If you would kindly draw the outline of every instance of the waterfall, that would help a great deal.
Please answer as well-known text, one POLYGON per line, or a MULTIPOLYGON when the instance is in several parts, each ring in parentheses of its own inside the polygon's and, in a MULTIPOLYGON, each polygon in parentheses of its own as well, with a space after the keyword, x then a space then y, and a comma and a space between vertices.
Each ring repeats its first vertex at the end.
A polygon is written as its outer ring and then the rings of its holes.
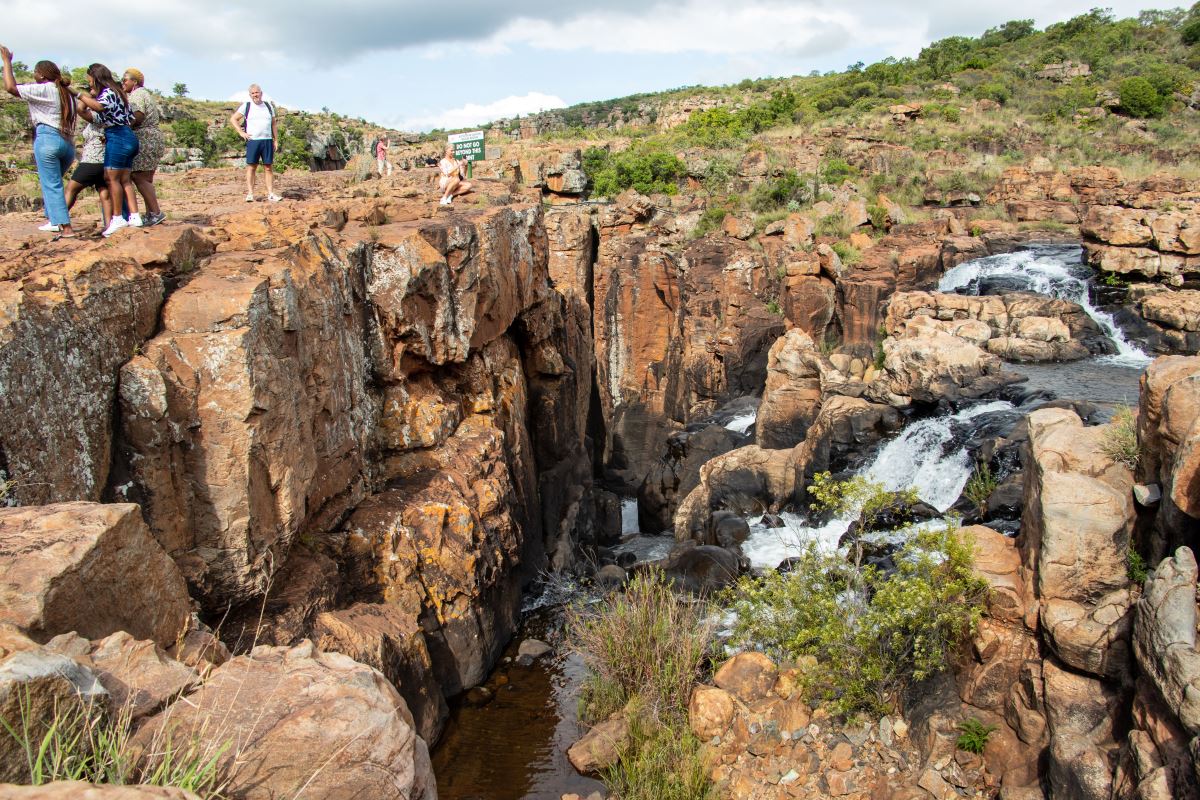
POLYGON ((622 499, 621 504, 621 535, 636 534, 640 532, 638 513, 638 507, 636 498, 627 497, 622 499))
MULTIPOLYGON (((1013 411, 1014 405, 1006 401, 994 401, 970 406, 954 414, 927 418, 913 423, 882 446, 872 461, 857 473, 891 491, 914 487, 919 498, 939 511, 945 511, 958 499, 972 472, 971 460, 962 443, 965 434, 977 426, 985 415, 1013 411)), ((786 512, 780 515, 786 527, 770 529, 751 520, 751 536, 741 547, 754 568, 773 568, 786 558, 800 554, 809 541, 815 541, 822 550, 832 551, 860 510, 854 509, 819 526, 811 526, 803 515, 786 512)))
POLYGON ((1117 347, 1118 355, 1102 357, 1105 361, 1125 366, 1145 367, 1152 360, 1143 350, 1128 341, 1110 314, 1094 307, 1091 302, 1089 288, 1092 271, 1080 263, 1081 249, 1077 246, 1060 246, 1042 245, 1026 250, 968 261, 947 271, 939 282, 937 290, 946 293, 979 294, 979 282, 985 279, 999 279, 1019 289, 1077 303, 1107 334, 1117 347))
POLYGON ((727 429, 740 434, 745 434, 751 426, 755 423, 757 416, 757 408, 745 413, 734 417, 727 422, 724 427, 727 429))

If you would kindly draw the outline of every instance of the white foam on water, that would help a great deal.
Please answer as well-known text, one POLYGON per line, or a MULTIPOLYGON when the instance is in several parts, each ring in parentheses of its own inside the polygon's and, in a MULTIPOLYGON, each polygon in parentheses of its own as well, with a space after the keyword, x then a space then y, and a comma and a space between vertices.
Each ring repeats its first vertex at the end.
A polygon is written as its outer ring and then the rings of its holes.
POLYGON ((755 422, 757 417, 757 409, 734 417, 723 427, 730 430, 744 435, 755 422))
POLYGON ((621 504, 621 535, 636 534, 640 532, 640 528, 638 518, 638 508, 636 498, 623 498, 621 504))
POLYGON ((1077 303, 1106 332, 1118 351, 1116 355, 1100 357, 1100 360, 1123 366, 1145 367, 1152 359, 1135 344, 1128 341, 1112 315, 1093 306, 1091 302, 1085 268, 1079 265, 1080 250, 1076 248, 1062 248, 1057 251, 1027 250, 987 257, 965 262, 947 271, 940 280, 937 288, 938 292, 955 292, 982 278, 1005 277, 1024 284, 1028 291, 1077 303), (1068 263, 1069 258, 1074 258, 1075 267, 1068 263))
POLYGON ((673 536, 635 535, 612 547, 613 552, 619 554, 627 552, 634 554, 638 563, 658 561, 667 557, 675 544, 673 536))
MULTIPOLYGON (((1014 405, 1006 401, 994 401, 968 407, 954 414, 922 419, 910 425, 883 446, 872 461, 859 474, 891 491, 914 488, 922 501, 943 512, 958 499, 972 472, 971 460, 964 447, 951 447, 956 431, 965 422, 981 415, 1014 409, 1014 405)), ((838 541, 858 514, 857 508, 820 526, 810 526, 804 516, 786 512, 780 515, 785 524, 783 528, 769 529, 750 519, 751 535, 741 547, 754 568, 774 568, 785 559, 800 554, 809 542, 815 542, 820 550, 831 552, 837 549, 838 541)))

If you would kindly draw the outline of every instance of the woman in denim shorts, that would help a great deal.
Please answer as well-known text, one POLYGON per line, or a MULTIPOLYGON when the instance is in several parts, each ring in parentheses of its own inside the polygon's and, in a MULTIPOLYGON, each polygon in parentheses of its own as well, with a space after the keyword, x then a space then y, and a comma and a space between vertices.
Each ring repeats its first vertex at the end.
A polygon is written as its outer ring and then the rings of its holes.
POLYGON ((143 222, 138 210, 136 189, 131 177, 134 159, 138 152, 139 144, 131 126, 134 118, 127 96, 108 68, 95 62, 86 70, 91 92, 80 92, 79 99, 94 115, 105 130, 105 176, 109 186, 114 212, 103 235, 107 237, 126 226, 141 227, 143 222), (128 222, 114 211, 123 198, 130 212, 128 222))

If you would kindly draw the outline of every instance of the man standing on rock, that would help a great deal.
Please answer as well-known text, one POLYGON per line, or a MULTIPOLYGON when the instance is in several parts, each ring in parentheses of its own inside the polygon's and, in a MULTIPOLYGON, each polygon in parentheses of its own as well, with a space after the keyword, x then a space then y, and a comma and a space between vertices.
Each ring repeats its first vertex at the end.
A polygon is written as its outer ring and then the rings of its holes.
POLYGON ((241 105, 230 118, 230 124, 246 142, 246 164, 247 202, 253 202, 255 177, 258 164, 263 164, 267 188, 267 201, 278 202, 281 198, 273 192, 273 158, 278 145, 278 122, 275 108, 271 103, 264 101, 262 89, 255 83, 249 87, 249 101, 241 105))

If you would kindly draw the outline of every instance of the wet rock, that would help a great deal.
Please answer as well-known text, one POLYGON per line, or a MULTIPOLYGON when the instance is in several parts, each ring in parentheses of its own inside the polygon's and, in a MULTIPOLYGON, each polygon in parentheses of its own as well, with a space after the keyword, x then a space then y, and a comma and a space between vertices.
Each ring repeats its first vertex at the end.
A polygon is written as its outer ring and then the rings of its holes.
POLYGON ((714 538, 718 546, 730 549, 736 548, 750 537, 750 526, 743 518, 728 513, 720 518, 715 517, 722 512, 715 512, 712 526, 714 538))
POLYGON ((607 720, 593 727, 578 741, 568 749, 567 756, 573 767, 582 774, 597 774, 617 763, 621 752, 627 745, 629 738, 629 726, 622 713, 618 712, 607 720))
POLYGON ((707 545, 697 545, 693 542, 681 542, 674 548, 662 566, 667 577, 673 582, 677 589, 695 594, 704 595, 717 591, 733 583, 742 571, 738 556, 723 547, 707 545))
POLYGON ((763 448, 780 448, 791 447, 803 440, 819 409, 822 397, 820 354, 809 335, 798 329, 792 329, 773 344, 768 355, 766 384, 756 423, 756 443, 763 448))
POLYGON ((136 505, 79 503, 0 509, 0 609, 0 622, 10 622, 39 642, 72 630, 96 640, 118 631, 128 631, 137 638, 150 639, 163 646, 170 646, 187 627, 190 609, 187 590, 179 570, 150 534, 136 505))
POLYGON ((764 514, 758 524, 770 529, 775 529, 785 527, 786 524, 782 518, 776 514, 764 514))
POLYGON ((537 659, 552 653, 553 649, 550 645, 542 641, 535 639, 526 639, 519 644, 518 657, 526 656, 532 659, 537 659))
POLYGON ((681 431, 667 437, 665 453, 651 468, 638 492, 639 521, 644 529, 651 531, 669 530, 678 504, 699 484, 701 468, 715 457, 731 451, 746 439, 720 424, 709 424, 696 431, 681 431))
POLYGON ((597 585, 605 589, 614 589, 624 585, 628 577, 626 570, 620 566, 614 565, 606 565, 597 571, 594 579, 597 585))

